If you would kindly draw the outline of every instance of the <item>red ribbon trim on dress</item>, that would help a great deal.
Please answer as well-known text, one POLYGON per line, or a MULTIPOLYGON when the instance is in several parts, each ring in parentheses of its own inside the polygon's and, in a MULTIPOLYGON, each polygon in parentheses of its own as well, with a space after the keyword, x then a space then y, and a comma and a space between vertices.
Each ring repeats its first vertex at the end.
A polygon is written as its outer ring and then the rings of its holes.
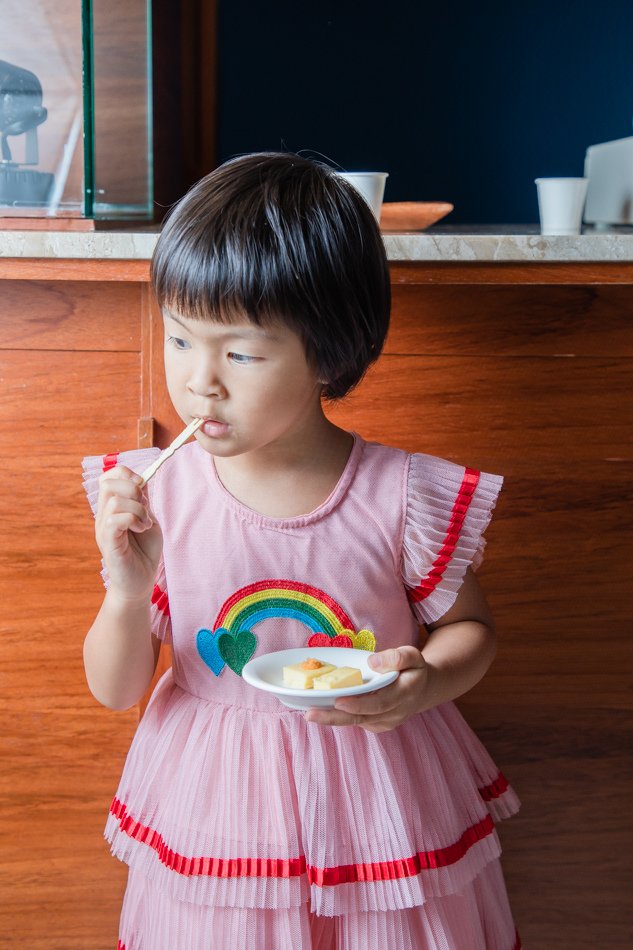
POLYGON ((470 848, 493 831, 494 825, 491 816, 487 815, 478 823, 470 827, 457 842, 444 848, 418 853, 405 859, 357 864, 320 869, 312 867, 308 867, 308 878, 310 883, 320 887, 359 882, 392 880, 418 875, 422 870, 434 869, 450 865, 463 858, 470 848))
POLYGON ((438 585, 455 551, 467 512, 480 479, 481 472, 467 467, 454 505, 443 545, 428 574, 422 579, 417 587, 408 590, 408 595, 410 602, 417 603, 428 597, 438 585))
POLYGON ((505 776, 501 772, 499 774, 493 783, 478 790, 481 796, 484 801, 490 801, 503 795, 508 790, 509 784, 505 776))
POLYGON ((208 876, 225 878, 248 877, 291 878, 306 873, 310 883, 321 887, 353 882, 393 880, 416 875, 423 870, 448 866, 463 858, 470 848, 493 832, 494 824, 490 815, 486 815, 481 821, 467 829, 458 841, 446 847, 416 854, 408 858, 387 861, 363 863, 327 868, 317 868, 306 864, 305 856, 291 859, 286 859, 186 857, 168 848, 160 833, 137 821, 127 813, 126 805, 115 798, 109 811, 119 820, 120 829, 130 837, 147 845, 155 851, 163 864, 170 869, 186 876, 208 876))
POLYGON ((168 596, 166 592, 162 590, 158 585, 155 585, 151 597, 151 603, 155 605, 159 611, 169 618, 170 615, 170 610, 168 596))
POLYGON ((102 461, 102 471, 106 472, 113 468, 117 465, 119 454, 119 452, 115 452, 104 455, 102 461))
POLYGON ((306 870, 305 857, 286 859, 237 858, 231 859, 204 857, 188 858, 168 848, 160 833, 135 820, 127 812, 126 806, 115 798, 109 811, 119 820, 120 829, 130 837, 143 843, 155 850, 159 858, 168 868, 186 876, 207 876, 227 878, 242 877, 264 877, 287 878, 302 875, 306 870))

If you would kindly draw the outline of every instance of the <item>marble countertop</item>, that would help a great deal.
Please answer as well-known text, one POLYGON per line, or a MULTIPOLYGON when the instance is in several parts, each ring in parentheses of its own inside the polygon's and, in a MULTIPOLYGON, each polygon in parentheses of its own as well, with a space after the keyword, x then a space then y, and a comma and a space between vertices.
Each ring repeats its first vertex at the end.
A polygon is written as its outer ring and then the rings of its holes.
POLYGON ((395 261, 413 261, 508 262, 633 262, 633 227, 604 229, 585 228, 581 234, 572 236, 552 235, 542 236, 538 225, 458 226, 440 225, 419 233, 383 234, 389 259, 395 261))
MULTIPOLYGON (((472 226, 438 225, 423 232, 389 233, 383 234, 389 260, 393 261, 500 262, 633 262, 633 227, 603 229, 587 228, 578 236, 542 236, 537 225, 500 225, 472 226)), ((99 230, 92 232, 2 230, 0 224, 0 258, 145 260, 151 257, 159 230, 154 227, 123 230, 99 230)))

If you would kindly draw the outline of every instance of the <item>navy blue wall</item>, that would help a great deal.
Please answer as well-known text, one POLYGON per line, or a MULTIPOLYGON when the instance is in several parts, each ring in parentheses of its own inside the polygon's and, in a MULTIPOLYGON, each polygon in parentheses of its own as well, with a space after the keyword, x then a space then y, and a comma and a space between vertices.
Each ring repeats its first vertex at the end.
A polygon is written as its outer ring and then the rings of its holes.
POLYGON ((283 149, 319 153, 345 169, 376 169, 390 172, 384 200, 450 200, 456 207, 446 223, 526 223, 538 221, 534 177, 552 175, 581 175, 587 145, 633 134, 633 0, 555 0, 425 3, 420 0, 329 2, 219 0, 219 160, 248 151, 283 149))

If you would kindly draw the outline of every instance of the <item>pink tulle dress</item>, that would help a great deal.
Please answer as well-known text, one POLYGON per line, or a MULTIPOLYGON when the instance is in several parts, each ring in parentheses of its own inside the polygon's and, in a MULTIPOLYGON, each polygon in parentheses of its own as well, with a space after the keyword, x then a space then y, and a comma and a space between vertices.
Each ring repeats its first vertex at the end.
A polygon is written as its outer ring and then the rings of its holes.
MULTIPOLYGON (((164 532, 164 553, 152 600, 154 633, 173 647, 173 667, 161 678, 137 730, 107 821, 106 836, 115 855, 130 866, 121 922, 119 950, 368 950, 425 950, 515 950, 519 945, 500 868, 500 846, 493 822, 517 811, 517 797, 452 702, 415 716, 392 731, 376 735, 357 727, 336 728, 307 723, 303 714, 245 683, 240 671, 251 656, 293 647, 327 644, 378 650, 419 641, 419 624, 436 620, 452 606, 468 566, 482 560, 483 537, 503 479, 429 456, 393 449, 355 437, 350 457, 336 488, 321 506, 307 515, 286 519, 267 518, 238 502, 219 481, 212 458, 194 441, 165 463, 148 486, 151 507, 164 532)), ((157 456, 155 448, 85 459, 84 484, 94 511, 101 471, 120 463, 140 472, 157 456)))

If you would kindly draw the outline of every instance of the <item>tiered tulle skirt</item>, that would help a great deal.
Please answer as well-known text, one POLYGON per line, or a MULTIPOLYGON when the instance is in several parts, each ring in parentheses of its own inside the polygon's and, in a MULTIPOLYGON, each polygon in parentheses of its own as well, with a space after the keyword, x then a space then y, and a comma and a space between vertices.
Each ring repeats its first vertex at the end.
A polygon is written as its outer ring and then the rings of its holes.
POLYGON ((131 869, 122 916, 119 950, 374 950, 520 950, 521 945, 513 923, 498 862, 491 862, 462 893, 429 900, 423 905, 402 910, 345 914, 333 917, 317 916, 305 906, 273 910, 215 907, 167 899, 139 872, 131 869))
POLYGON ((247 933, 255 918, 265 936, 250 948, 406 946, 405 932, 412 931, 411 946, 467 950, 513 950, 515 936, 498 862, 500 850, 493 820, 511 815, 518 807, 517 798, 452 703, 414 717, 394 731, 376 735, 359 728, 332 728, 306 723, 302 714, 289 711, 280 714, 199 699, 179 688, 169 671, 156 690, 134 740, 105 830, 114 853, 131 867, 121 935, 127 950, 191 950, 242 946, 238 938, 223 936, 216 942, 197 942, 195 937, 147 937, 152 927, 170 933, 161 915, 177 920, 174 933, 203 932, 247 933), (389 925, 398 927, 402 941, 392 944, 377 939, 375 928, 389 925), (369 942, 352 943, 350 934, 367 932, 369 942))

